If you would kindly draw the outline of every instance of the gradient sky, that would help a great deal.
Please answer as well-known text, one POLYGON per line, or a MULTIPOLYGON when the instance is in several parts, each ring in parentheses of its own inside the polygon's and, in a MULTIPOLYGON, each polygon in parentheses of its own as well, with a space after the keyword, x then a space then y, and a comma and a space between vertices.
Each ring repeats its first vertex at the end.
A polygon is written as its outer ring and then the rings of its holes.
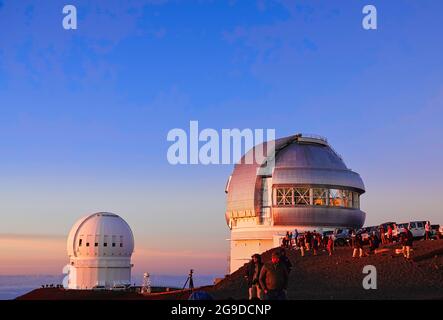
POLYGON ((204 274, 222 274, 227 271, 228 231, 224 218, 226 180, 232 170, 232 165, 170 166, 166 159, 168 131, 175 127, 187 129, 191 120, 198 120, 201 128, 275 128, 277 137, 303 132, 325 135, 351 169, 361 173, 367 191, 360 201, 369 225, 391 220, 402 222, 420 218, 443 224, 441 201, 443 189, 443 40, 443 2, 430 0, 350 1, 250 1, 246 0, 152 1, 26 1, 0 0, 0 266, 0 274, 23 273, 57 273, 67 261, 64 242, 71 226, 80 216, 98 211, 110 211, 121 215, 133 228, 136 239, 135 265, 138 270, 183 274, 191 267, 204 274), (376 4, 378 11, 378 31, 365 31, 361 26, 363 5, 376 4), (62 27, 62 9, 65 4, 75 4, 78 11, 78 30, 65 31, 62 27))

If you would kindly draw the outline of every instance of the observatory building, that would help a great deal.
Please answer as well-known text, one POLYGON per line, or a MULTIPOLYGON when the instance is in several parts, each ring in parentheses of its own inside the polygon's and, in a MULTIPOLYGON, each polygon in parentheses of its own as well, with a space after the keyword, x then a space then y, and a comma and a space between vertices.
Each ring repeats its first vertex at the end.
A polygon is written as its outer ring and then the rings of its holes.
POLYGON ((82 218, 77 221, 72 228, 69 234, 67 242, 67 250, 69 258, 67 285, 66 287, 70 289, 91 289, 95 287, 108 288, 112 288, 117 286, 128 285, 131 283, 131 258, 134 248, 134 238, 131 230, 128 224, 119 216, 113 213, 99 212, 82 218))
POLYGON ((262 169, 271 158, 266 156, 261 163, 246 164, 245 158, 250 156, 256 147, 247 152, 236 166, 228 181, 226 188, 227 198, 226 221, 231 231, 230 244, 230 273, 234 272, 246 262, 250 260, 251 254, 263 252, 280 245, 280 241, 287 231, 293 232, 296 228, 299 232, 310 230, 325 231, 340 228, 360 228, 364 223, 366 214, 360 210, 360 195, 365 192, 364 184, 359 174, 347 168, 342 158, 328 143, 326 138, 299 134, 275 140, 275 154, 271 156, 274 163, 273 169, 264 174, 262 169))

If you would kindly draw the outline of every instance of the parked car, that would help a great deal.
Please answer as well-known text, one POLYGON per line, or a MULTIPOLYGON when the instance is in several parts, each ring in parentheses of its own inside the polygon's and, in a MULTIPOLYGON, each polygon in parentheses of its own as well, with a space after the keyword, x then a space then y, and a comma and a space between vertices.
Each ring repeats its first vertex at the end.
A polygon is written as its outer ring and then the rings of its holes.
POLYGON ((351 229, 345 229, 336 229, 334 232, 334 241, 336 246, 342 246, 349 245, 351 241, 352 234, 351 233, 351 229))
POLYGON ((378 232, 379 227, 377 226, 368 226, 370 227, 365 227, 358 230, 356 234, 359 235, 361 235, 363 242, 365 243, 369 241, 369 237, 375 232, 378 237, 379 230, 378 232))
POLYGON ((334 240, 334 231, 324 231, 323 233, 322 231, 322 236, 324 237, 328 237, 332 235, 334 240))
POLYGON ((423 238, 425 235, 425 227, 426 221, 411 221, 409 224, 409 228, 414 238, 423 238))
POLYGON ((129 287, 129 285, 121 284, 117 284, 113 286, 112 289, 112 290, 117 291, 126 291, 129 287))
POLYGON ((93 287, 92 290, 95 291, 102 291, 107 290, 105 286, 103 285, 97 285, 93 287))
POLYGON ((435 239, 439 239, 441 238, 440 235, 440 230, 441 228, 439 224, 435 224, 437 225, 431 225, 431 238, 435 239))
POLYGON ((397 224, 397 226, 399 233, 400 233, 404 232, 409 225, 409 223, 399 223, 401 224, 397 224))
POLYGON ((393 236, 395 241, 399 241, 400 235, 405 232, 409 225, 409 223, 400 223, 398 224, 397 225, 397 233, 394 229, 393 236))

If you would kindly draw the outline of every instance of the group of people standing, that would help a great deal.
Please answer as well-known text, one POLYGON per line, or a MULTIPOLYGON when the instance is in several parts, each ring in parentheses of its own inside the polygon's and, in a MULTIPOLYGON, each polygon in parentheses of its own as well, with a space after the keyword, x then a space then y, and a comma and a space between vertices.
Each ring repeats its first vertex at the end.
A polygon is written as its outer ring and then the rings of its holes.
MULTIPOLYGON (((378 232, 380 235, 380 239, 382 244, 388 244, 396 242, 401 242, 401 238, 403 233, 407 233, 407 229, 410 231, 411 226, 407 225, 406 227, 401 228, 395 223, 385 225, 381 225, 378 230, 378 232)), ((432 240, 432 227, 430 221, 426 221, 424 224, 424 228, 425 230, 423 240, 432 240)))
MULTIPOLYGON (((302 258, 306 251, 312 250, 313 255, 317 255, 320 249, 326 250, 330 256, 334 249, 334 240, 333 235, 323 235, 315 231, 308 231, 300 235, 296 228, 294 233, 288 231, 282 241, 282 247, 277 249, 272 252, 271 262, 264 264, 260 254, 254 254, 246 267, 245 276, 249 290, 249 299, 272 300, 285 300, 289 277, 292 268, 292 264, 286 254, 286 249, 300 249, 302 258)), ((388 225, 386 230, 382 225, 378 230, 373 231, 366 240, 369 245, 369 254, 374 254, 381 244, 389 244, 395 241, 399 242, 402 246, 401 252, 406 259, 410 259, 414 238, 409 225, 400 231, 397 225, 388 225)), ((353 248, 352 258, 362 257, 367 255, 364 251, 364 241, 361 234, 351 230, 349 245, 353 248)), ((431 239, 431 226, 429 220, 425 226, 425 240, 431 239)))
MULTIPOLYGON (((369 249, 369 254, 374 254, 381 244, 388 244, 393 243, 392 232, 393 228, 390 226, 388 226, 388 231, 384 233, 384 228, 380 227, 380 240, 375 231, 368 237, 369 249)), ((396 239, 402 246, 401 252, 402 250, 403 255, 406 259, 410 259, 410 254, 413 243, 414 238, 409 226, 408 226, 398 235, 396 235, 396 239)), ((357 234, 356 235, 354 231, 351 235, 351 245, 353 248, 353 258, 367 256, 363 249, 364 243, 361 234, 357 234)))
POLYGON ((380 226, 379 231, 380 236, 382 245, 383 244, 388 244, 393 243, 395 239, 396 239, 400 232, 398 227, 397 224, 390 225, 390 223, 386 228, 382 225, 380 226))
POLYGON ((271 262, 265 264, 263 263, 259 254, 254 254, 251 259, 246 268, 245 278, 247 282, 249 290, 249 300, 285 300, 289 276, 292 268, 292 265, 284 249, 278 249, 272 252, 271 262))
MULTIPOLYGON (((351 242, 350 244, 352 248, 353 246, 353 252, 352 257, 355 258, 359 257, 360 258, 367 255, 364 251, 364 242, 362 237, 361 234, 357 234, 353 233, 351 235, 351 242)), ((368 238, 369 250, 369 254, 375 254, 377 249, 380 247, 380 240, 376 233, 374 231, 368 238)))
POLYGON ((298 233, 297 228, 293 233, 288 231, 285 236, 282 240, 282 247, 290 249, 300 249, 300 253, 303 258, 306 252, 312 249, 312 253, 315 257, 318 254, 319 250, 326 250, 331 257, 334 249, 334 241, 332 235, 323 235, 319 233, 314 230, 313 232, 309 231, 305 233, 301 234, 298 233))

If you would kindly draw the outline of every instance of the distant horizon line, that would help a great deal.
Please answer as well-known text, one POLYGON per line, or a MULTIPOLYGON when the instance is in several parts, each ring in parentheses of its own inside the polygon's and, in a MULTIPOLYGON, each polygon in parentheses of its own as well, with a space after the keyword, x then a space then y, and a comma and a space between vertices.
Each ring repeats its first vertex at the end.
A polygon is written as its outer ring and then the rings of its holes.
MULTIPOLYGON (((65 276, 61 271, 60 274, 38 274, 40 273, 32 274, 1 274, 0 272, 0 277, 54 277, 58 276, 62 277, 65 276)), ((179 277, 180 276, 187 277, 188 273, 187 272, 178 274, 158 274, 154 272, 149 272, 150 276, 175 276, 179 277)), ((206 274, 198 274, 194 276, 194 278, 203 277, 209 277, 220 276, 222 275, 216 273, 212 274, 208 274, 204 273, 206 274)), ((142 276, 144 272, 140 272, 142 273, 132 273, 132 275, 140 275, 142 276)))
POLYGON ((0 237, 11 237, 16 236, 24 237, 28 237, 54 238, 66 238, 67 236, 68 235, 54 234, 48 233, 48 234, 26 233, 0 233, 0 237))

